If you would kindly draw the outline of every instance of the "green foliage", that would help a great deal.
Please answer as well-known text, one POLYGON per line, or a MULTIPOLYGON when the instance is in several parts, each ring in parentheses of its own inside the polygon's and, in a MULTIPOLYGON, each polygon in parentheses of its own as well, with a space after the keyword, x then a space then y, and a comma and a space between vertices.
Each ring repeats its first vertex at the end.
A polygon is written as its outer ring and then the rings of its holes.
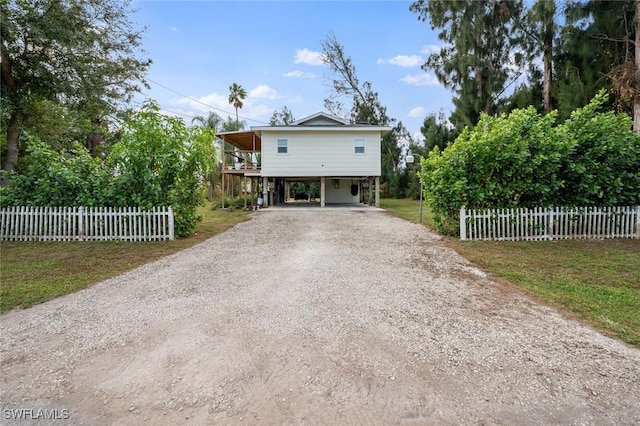
POLYGON ((0 188, 0 205, 5 206, 9 205, 24 206, 85 206, 90 207, 108 205, 107 189, 111 179, 111 175, 102 165, 102 161, 91 156, 84 146, 77 143, 73 144, 69 150, 56 151, 36 137, 25 135, 27 156, 21 162, 21 173, 12 172, 7 173, 12 185, 8 188, 0 188))
MULTIPOLYGON (((233 211, 236 210, 240 210, 244 209, 246 204, 247 208, 253 205, 257 205, 258 196, 247 195, 247 197, 242 196, 233 198, 225 197, 224 206, 225 208, 233 211)), ((212 210, 217 210, 222 208, 222 203, 219 199, 212 203, 212 210)))
POLYGON ((433 113, 426 116, 420 129, 423 136, 426 152, 430 151, 434 146, 438 146, 440 150, 444 150, 448 144, 453 142, 456 137, 456 131, 448 124, 443 112, 441 110, 437 117, 433 113))
POLYGON ((93 206, 138 207, 149 209, 155 206, 173 206, 176 236, 185 236, 191 233, 199 219, 197 208, 204 200, 204 177, 211 173, 216 160, 213 131, 202 127, 187 127, 182 120, 160 114, 158 105, 148 101, 141 110, 130 115, 124 124, 122 142, 115 145, 106 160, 91 157, 86 148, 79 144, 73 145, 73 150, 56 152, 36 138, 29 138, 27 154, 23 160, 20 173, 9 173, 10 187, 0 189, 1 205, 56 206, 93 206))
MULTIPOLYGON (((603 88, 607 88, 612 82, 607 76, 616 65, 634 59, 635 22, 639 17, 634 17, 636 8, 634 0, 606 1, 590 0, 581 2, 569 2, 565 10, 566 23, 561 30, 561 35, 558 39, 559 45, 554 58, 555 81, 553 93, 557 101, 557 107, 561 118, 568 118, 575 109, 584 106, 603 88)), ((625 112, 631 112, 631 108, 625 112)))
POLYGON ((602 113, 596 112, 608 99, 602 91, 588 106, 575 112, 568 121, 559 126, 555 126, 556 112, 542 116, 533 108, 514 110, 511 114, 494 117, 483 115, 475 128, 464 130, 455 143, 440 151, 436 146, 422 162, 421 178, 425 188, 425 198, 434 214, 436 226, 445 233, 457 233, 459 208, 464 205, 468 208, 499 208, 592 205, 633 205, 640 202, 640 137, 632 133, 630 119, 610 112, 602 113))
MULTIPOLYGON (((151 61, 139 58, 143 33, 130 22, 131 1, 75 0, 42 0, 38 1, 18 0, 0 1, 0 39, 2 50, 2 72, 0 96, 3 112, 2 131, 7 133, 7 153, 4 158, 3 169, 14 170, 19 157, 19 137, 25 123, 34 130, 48 128, 45 122, 56 114, 40 117, 44 102, 63 105, 82 117, 81 121, 66 117, 57 124, 59 128, 73 123, 77 128, 64 131, 76 132, 90 123, 88 137, 93 133, 92 150, 100 137, 98 131, 105 117, 114 113, 117 107, 129 101, 137 90, 151 61)), ((44 140, 48 139, 50 129, 39 135, 44 140)))
POLYGON ((432 29, 438 29, 438 38, 444 45, 438 52, 430 54, 422 68, 426 71, 433 72, 441 83, 455 92, 453 101, 455 109, 451 117, 452 122, 458 129, 475 125, 481 112, 491 114, 495 111, 496 100, 504 91, 509 80, 514 76, 513 62, 520 63, 523 57, 516 43, 519 32, 517 25, 523 2, 515 0, 488 0, 463 1, 435 0, 415 0, 410 7, 410 11, 418 14, 418 19, 429 22, 432 29))
POLYGON ((114 206, 132 205, 147 208, 155 206, 170 205, 174 208, 176 236, 186 236, 193 230, 198 219, 196 209, 203 202, 204 184, 204 177, 212 172, 215 162, 214 133, 205 127, 187 127, 181 119, 160 114, 158 105, 148 101, 141 110, 132 114, 125 123, 121 143, 114 146, 107 160, 116 173, 110 195, 114 206))
POLYGON ((568 140, 568 153, 564 157, 558 173, 564 184, 559 193, 558 202, 563 205, 580 206, 597 206, 636 205, 640 204, 640 135, 631 131, 632 121, 626 114, 617 114, 612 111, 600 112, 607 103, 608 97, 602 89, 588 105, 573 112, 568 120, 558 128, 560 136, 568 140))

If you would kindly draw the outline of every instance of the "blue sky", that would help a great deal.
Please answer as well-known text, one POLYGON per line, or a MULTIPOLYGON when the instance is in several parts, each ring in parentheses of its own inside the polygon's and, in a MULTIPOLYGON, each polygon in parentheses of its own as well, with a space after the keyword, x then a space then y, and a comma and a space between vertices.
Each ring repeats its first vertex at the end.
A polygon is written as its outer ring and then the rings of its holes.
POLYGON ((331 93, 328 67, 321 62, 321 42, 331 31, 352 59, 361 82, 371 81, 389 115, 403 122, 410 132, 418 133, 425 115, 443 110, 448 115, 452 107, 451 92, 441 86, 433 75, 420 69, 427 56, 440 43, 428 23, 418 21, 416 14, 409 12, 409 1, 165 1, 143 0, 134 4, 137 10, 131 20, 137 25, 147 27, 143 46, 153 63, 148 74, 151 87, 144 95, 157 101, 165 112, 178 114, 190 123, 190 117, 215 111, 224 117, 236 114, 228 102, 228 87, 235 82, 243 86, 249 95, 240 114, 250 126, 267 123, 274 111, 288 105, 296 119, 324 110, 323 100, 331 93))

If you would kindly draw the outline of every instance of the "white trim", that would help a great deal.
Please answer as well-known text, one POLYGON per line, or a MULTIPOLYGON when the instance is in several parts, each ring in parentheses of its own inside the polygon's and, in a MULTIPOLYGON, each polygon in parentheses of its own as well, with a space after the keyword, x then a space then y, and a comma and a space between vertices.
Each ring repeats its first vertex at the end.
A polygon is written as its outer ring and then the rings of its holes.
POLYGON ((262 137, 262 132, 308 132, 312 131, 331 132, 360 132, 364 131, 371 132, 375 131, 380 132, 382 136, 388 133, 392 130, 392 127, 384 126, 354 125, 348 125, 346 126, 300 126, 296 127, 288 126, 267 126, 251 127, 251 131, 254 131, 258 136, 262 137))

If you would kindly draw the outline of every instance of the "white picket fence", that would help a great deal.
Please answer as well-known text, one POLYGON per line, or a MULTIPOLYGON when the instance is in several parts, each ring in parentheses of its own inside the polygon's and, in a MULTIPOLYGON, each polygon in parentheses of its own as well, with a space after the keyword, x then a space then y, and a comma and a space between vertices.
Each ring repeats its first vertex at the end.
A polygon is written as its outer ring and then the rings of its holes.
POLYGON ((77 207, 9 207, 0 209, 0 240, 5 241, 85 241, 106 240, 141 241, 174 240, 174 219, 172 207, 158 207, 146 212, 138 208, 122 208, 100 207, 93 208, 77 207))
POLYGON ((466 210, 464 206, 460 209, 460 240, 547 240, 570 239, 631 238, 640 238, 640 206, 631 207, 579 208, 566 208, 562 207, 548 208, 518 209, 474 209, 466 210))

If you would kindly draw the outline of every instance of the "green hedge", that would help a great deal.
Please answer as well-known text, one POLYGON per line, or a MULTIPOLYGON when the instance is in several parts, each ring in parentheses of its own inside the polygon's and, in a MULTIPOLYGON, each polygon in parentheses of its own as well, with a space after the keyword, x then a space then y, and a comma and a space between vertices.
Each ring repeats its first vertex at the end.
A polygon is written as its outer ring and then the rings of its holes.
POLYGON ((601 206, 634 205, 640 203, 640 136, 633 133, 631 119, 626 115, 599 111, 608 99, 606 93, 602 90, 587 106, 575 111, 568 120, 560 125, 556 124, 557 112, 541 116, 533 107, 515 110, 508 115, 494 117, 483 115, 475 128, 464 130, 454 143, 441 152, 437 147, 427 157, 422 159, 420 177, 424 185, 425 198, 433 213, 436 225, 442 232, 453 234, 458 232, 459 209, 464 205, 469 208, 547 207, 552 206, 601 206))

